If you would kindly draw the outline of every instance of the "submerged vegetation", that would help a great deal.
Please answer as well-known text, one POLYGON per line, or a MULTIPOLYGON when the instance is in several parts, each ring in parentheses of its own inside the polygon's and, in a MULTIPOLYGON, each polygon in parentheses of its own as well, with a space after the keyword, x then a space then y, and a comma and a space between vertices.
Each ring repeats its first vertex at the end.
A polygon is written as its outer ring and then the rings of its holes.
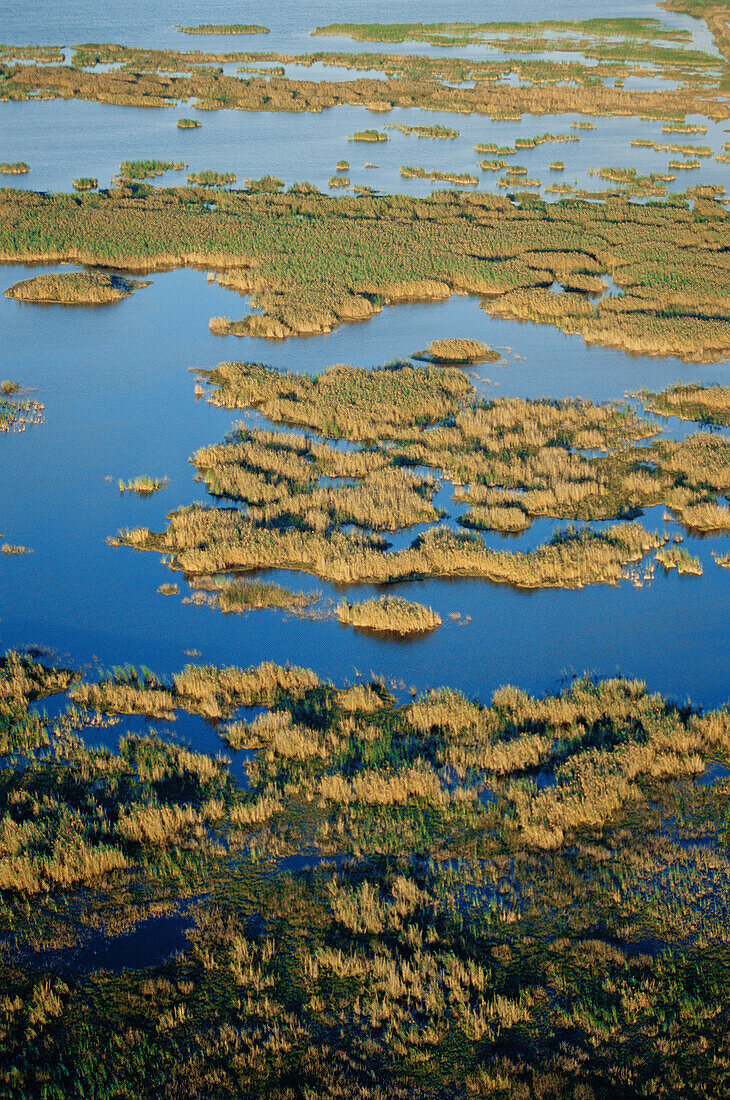
POLYGON ((22 281, 5 290, 6 297, 25 302, 89 305, 112 303, 128 297, 136 290, 150 284, 144 281, 101 272, 69 272, 65 273, 41 275, 22 281))
POLYGON ((380 682, 335 688, 303 669, 188 667, 166 684, 146 670, 119 669, 92 684, 10 653, 0 666, 0 713, 2 717, 0 925, 10 944, 2 956, 0 1071, 18 1095, 39 1093, 52 1063, 55 1093, 69 1097, 83 1067, 86 1091, 102 1082, 109 1094, 164 1096, 289 1095, 291 1082, 320 1095, 389 1098, 463 1094, 585 1096, 639 1093, 648 1081, 657 1097, 725 1093, 730 1076, 724 1045, 730 868, 725 850, 730 726, 727 710, 702 714, 667 702, 635 681, 577 679, 557 695, 537 698, 504 686, 486 706, 442 687, 399 707, 380 682), (120 737, 117 751, 87 747, 81 739, 122 712, 172 717, 179 709, 209 717, 229 751, 244 756, 245 786, 233 781, 226 758, 195 753, 146 730, 120 737), (153 966, 101 972, 70 968, 66 961, 101 923, 109 938, 172 918, 185 930, 176 955, 168 949, 153 966), (52 722, 30 704, 68 689, 75 705, 52 722), (241 705, 264 708, 249 720, 232 715, 241 705), (696 781, 720 762, 720 778, 705 786, 696 781))
MULTIPOLYGON (((494 315, 551 324, 588 341, 642 354, 675 355, 697 362, 724 358, 730 351, 729 277, 722 250, 729 213, 717 202, 705 197, 637 205, 620 196, 599 204, 570 198, 549 204, 533 197, 516 204, 504 196, 438 193, 430 198, 369 196, 333 197, 296 191, 276 195, 272 181, 251 181, 248 194, 156 188, 140 197, 111 193, 51 196, 15 191, 0 192, 0 257, 7 261, 63 259, 148 271, 192 262, 227 269, 220 282, 251 298, 261 312, 218 327, 224 332, 277 338, 329 331, 344 321, 368 319, 390 302, 445 298, 458 291, 481 295, 484 309, 494 315), (611 276, 623 293, 593 301, 581 292, 554 294, 547 288, 571 275, 611 276)), ((198 174, 204 182, 222 179, 198 174)))

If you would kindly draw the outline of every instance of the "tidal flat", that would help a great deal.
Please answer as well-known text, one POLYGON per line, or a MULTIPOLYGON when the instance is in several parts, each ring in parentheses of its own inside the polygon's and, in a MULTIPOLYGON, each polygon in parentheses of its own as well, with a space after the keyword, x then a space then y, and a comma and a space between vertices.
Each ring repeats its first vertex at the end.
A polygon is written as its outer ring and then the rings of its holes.
POLYGON ((9 13, 0 46, 0 135, 7 186, 0 190, 0 309, 4 363, 0 389, 0 933, 0 1097, 243 1097, 506 1098, 715 1097, 729 1092, 728 894, 730 479, 728 216, 728 5, 720 0, 643 1, 580 21, 562 0, 483 12, 469 0, 448 25, 432 0, 393 12, 380 0, 355 0, 345 25, 333 0, 262 9, 244 0, 233 23, 202 24, 189 2, 64 11, 9 13))

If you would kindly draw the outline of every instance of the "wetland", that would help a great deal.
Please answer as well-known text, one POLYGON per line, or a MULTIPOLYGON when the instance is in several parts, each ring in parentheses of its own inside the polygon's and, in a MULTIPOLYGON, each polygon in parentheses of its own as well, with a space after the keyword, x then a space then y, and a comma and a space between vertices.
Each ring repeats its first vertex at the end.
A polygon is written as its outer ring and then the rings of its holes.
POLYGON ((579 21, 563 1, 489 9, 467 3, 454 23, 431 0, 393 12, 379 0, 357 0, 344 25, 334 3, 290 5, 205 11, 132 0, 125 14, 51 4, 11 6, 4 38, 0 53, 0 324, 4 335, 0 384, 0 938, 0 1097, 372 1097, 716 1097, 730 1090, 728 973, 730 736, 727 599, 730 592, 730 238, 727 202, 729 7, 720 0, 636 0, 579 21))

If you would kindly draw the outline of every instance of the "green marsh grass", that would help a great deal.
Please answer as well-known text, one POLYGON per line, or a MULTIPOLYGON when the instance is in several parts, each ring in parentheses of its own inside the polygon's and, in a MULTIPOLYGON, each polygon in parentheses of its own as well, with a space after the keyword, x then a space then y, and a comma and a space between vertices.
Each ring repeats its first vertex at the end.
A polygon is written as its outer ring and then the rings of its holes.
POLYGON ((249 24, 201 24, 193 26, 183 26, 179 25, 175 28, 182 33, 196 35, 242 35, 270 33, 269 28, 261 25, 249 24))
POLYGON ((235 173, 231 172, 220 172, 212 170, 203 170, 203 171, 188 174, 187 179, 188 184, 204 187, 222 187, 237 181, 237 177, 235 173))
POLYGON ((0 884, 0 928, 11 944, 2 962, 0 1070, 20 1096, 41 1093, 51 1064, 55 1081, 83 1079, 113 1094, 204 1097, 228 1092, 286 1095, 292 1079, 314 1095, 390 1100, 458 1091, 466 1095, 608 1096, 625 1085, 660 1096, 724 1093, 727 1074, 722 1052, 728 945, 722 914, 730 897, 730 867, 725 850, 728 779, 696 783, 711 763, 730 763, 730 719, 725 708, 705 713, 649 693, 640 681, 576 678, 559 693, 538 697, 505 685, 486 704, 439 686, 400 706, 379 681, 335 688, 306 671, 266 665, 247 670, 189 666, 166 686, 147 670, 117 669, 91 691, 68 673, 10 653, 0 663, 0 884), (234 781, 225 758, 197 753, 146 730, 120 739, 116 751, 87 747, 81 737, 106 722, 92 708, 124 687, 209 717, 227 751, 244 753, 245 786, 234 781), (68 977, 55 959, 82 958, 88 931, 127 932, 150 918, 178 916, 187 909, 185 948, 162 964, 68 977), (70 689, 81 702, 52 722, 29 709, 30 702, 70 689), (242 704, 264 707, 255 718, 230 717, 242 704), (43 967, 26 966, 27 951, 62 950, 38 956, 43 967))
POLYGON ((388 135, 374 129, 369 129, 356 132, 350 135, 348 140, 355 142, 368 143, 378 143, 388 141, 388 135))
POLYGON ((155 478, 144 475, 133 478, 126 482, 120 479, 118 483, 119 493, 131 492, 143 496, 152 494, 166 487, 167 483, 167 478, 155 478))
POLYGON ((152 159, 147 160, 125 161, 120 164, 119 175, 120 179, 133 181, 151 179, 162 175, 169 170, 181 171, 188 167, 185 162, 175 162, 152 159))
POLYGON ((385 302, 443 298, 460 291, 479 294, 487 311, 553 325, 588 341, 641 354, 674 355, 693 361, 723 360, 730 351, 728 316, 728 274, 719 259, 728 213, 716 200, 698 197, 641 205, 618 195, 601 204, 572 197, 551 205, 534 198, 515 207, 506 197, 439 192, 430 198, 330 197, 296 191, 282 195, 268 190, 245 195, 183 188, 156 190, 144 195, 80 194, 69 197, 7 191, 0 194, 0 255, 7 260, 71 259, 141 271, 197 263, 227 271, 225 284, 250 296, 261 312, 226 324, 222 331, 275 338, 330 331, 347 320, 363 320, 379 312, 385 302), (567 256, 586 274, 611 275, 624 293, 594 303, 542 292, 556 279, 567 256), (605 250, 606 234, 612 238, 611 250, 605 250), (216 210, 208 209, 214 193, 216 210))

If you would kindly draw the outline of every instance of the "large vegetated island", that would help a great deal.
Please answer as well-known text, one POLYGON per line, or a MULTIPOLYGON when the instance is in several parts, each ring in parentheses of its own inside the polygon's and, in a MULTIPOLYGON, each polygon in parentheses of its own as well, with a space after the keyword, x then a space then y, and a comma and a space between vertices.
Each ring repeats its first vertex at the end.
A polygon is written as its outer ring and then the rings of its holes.
POLYGON ((237 322, 217 321, 215 331, 276 338, 329 331, 341 323, 370 318, 390 302, 444 299, 455 292, 480 295, 483 308, 494 315, 550 324, 591 342, 640 354, 675 355, 694 362, 723 359, 730 351, 730 282, 728 213, 717 201, 701 198, 635 203, 616 197, 601 203, 566 199, 550 205, 524 193, 517 202, 499 196, 440 193, 421 199, 404 196, 336 198, 294 185, 286 194, 256 191, 225 193, 197 188, 150 189, 145 185, 128 185, 98 194, 54 195, 0 190, 0 259, 6 262, 66 261, 146 272, 190 264, 224 269, 223 284, 251 299, 260 312, 237 322), (602 276, 610 276, 622 292, 596 300, 591 294, 602 276), (557 281, 565 293, 553 293, 557 281))

